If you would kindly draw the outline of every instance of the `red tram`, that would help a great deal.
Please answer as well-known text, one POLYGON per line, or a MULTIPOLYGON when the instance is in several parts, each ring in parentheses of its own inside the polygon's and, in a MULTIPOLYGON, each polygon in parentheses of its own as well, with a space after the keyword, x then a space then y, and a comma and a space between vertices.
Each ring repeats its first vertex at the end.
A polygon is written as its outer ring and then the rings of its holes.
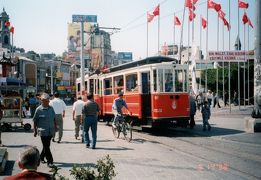
MULTIPOLYGON (((105 120, 113 116, 112 109, 113 100, 118 97, 118 92, 123 92, 130 111, 132 112, 132 117, 135 125, 151 125, 156 127, 159 125, 169 125, 173 123, 178 126, 185 126, 188 124, 189 116, 189 95, 188 91, 189 87, 188 80, 188 65, 184 65, 178 64, 176 59, 158 56, 156 57, 151 57, 141 60, 128 63, 118 66, 110 68, 109 72, 105 73, 89 75, 85 75, 85 85, 86 93, 94 93, 94 100, 99 104, 101 111, 101 118, 105 120)), ((77 96, 81 95, 80 90, 80 85, 81 79, 77 78, 77 96)))

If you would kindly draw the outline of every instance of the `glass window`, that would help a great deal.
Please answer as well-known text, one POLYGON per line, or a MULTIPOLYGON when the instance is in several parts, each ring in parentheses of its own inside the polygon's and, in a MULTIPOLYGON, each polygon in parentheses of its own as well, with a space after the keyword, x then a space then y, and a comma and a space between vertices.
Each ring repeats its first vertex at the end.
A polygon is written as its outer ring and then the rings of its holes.
POLYGON ((187 78, 188 74, 187 70, 182 71, 184 72, 184 91, 187 92, 188 92, 188 80, 187 82, 188 76, 187 78))
POLYGON ((81 83, 77 83, 77 92, 80 92, 81 83))
POLYGON ((112 78, 108 78, 104 79, 104 95, 111 95, 112 93, 112 78))
POLYGON ((90 93, 94 93, 94 80, 92 79, 89 80, 90 83, 89 87, 90 87, 89 91, 90 93))
POLYGON ((165 72, 165 92, 173 92, 173 74, 171 69, 166 69, 165 72))
POLYGON ((138 92, 138 87, 137 78, 137 74, 135 73, 136 74, 132 74, 126 75, 126 92, 138 92))
POLYGON ((118 94, 118 93, 123 91, 124 84, 123 75, 119 76, 114 77, 114 94, 118 94))
POLYGON ((158 71, 159 83, 159 91, 162 92, 163 92, 163 69, 159 69, 158 71))
POLYGON ((85 90, 87 90, 88 86, 88 84, 86 80, 85 82, 85 90))
POLYGON ((178 92, 182 92, 183 90, 183 71, 181 70, 175 70, 175 91, 178 92))
POLYGON ((153 82, 154 92, 158 91, 157 90, 157 71, 155 70, 153 70, 153 82))

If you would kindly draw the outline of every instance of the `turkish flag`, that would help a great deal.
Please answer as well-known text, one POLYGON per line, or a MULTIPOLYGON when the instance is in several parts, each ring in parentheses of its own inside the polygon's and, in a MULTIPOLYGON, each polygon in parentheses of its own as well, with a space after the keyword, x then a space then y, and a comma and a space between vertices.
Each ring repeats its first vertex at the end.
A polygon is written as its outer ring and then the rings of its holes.
POLYGON ((226 25, 229 31, 231 28, 230 24, 229 24, 225 18, 221 19, 223 20, 225 27, 226 25))
POLYGON ((245 26, 246 23, 248 23, 248 18, 246 12, 244 12, 244 14, 242 18, 242 20, 245 26))
POLYGON ((247 9, 249 5, 247 2, 245 2, 238 0, 238 7, 241 8, 246 8, 247 9))
POLYGON ((221 11, 221 5, 216 3, 211 0, 208 0, 208 8, 210 9, 214 9, 218 12, 220 9, 221 11))
POLYGON ((248 21, 249 27, 250 25, 253 29, 253 26, 251 21, 248 17, 248 21))
POLYGON ((153 15, 156 16, 160 15, 160 5, 158 5, 153 12, 153 15))
POLYGON ((218 15, 222 20, 225 16, 225 13, 221 10, 218 11, 218 15))
POLYGON ((185 0, 185 7, 189 7, 187 8, 192 9, 192 7, 194 11, 195 10, 195 6, 194 6, 198 0, 185 0))
POLYGON ((8 21, 7 21, 3 24, 7 27, 11 26, 10 25, 10 22, 8 21))
POLYGON ((196 14, 192 12, 194 11, 191 9, 189 9, 189 20, 192 21, 196 16, 196 14))
POLYGON ((203 18, 202 17, 201 22, 203 28, 204 30, 207 26, 207 21, 203 18))
POLYGON ((181 24, 181 23, 178 17, 176 15, 174 18, 174 24, 178 26, 182 25, 181 24))
POLYGON ((13 34, 14 32, 14 27, 12 26, 9 31, 13 34))
POLYGON ((153 20, 154 16, 155 15, 151 14, 147 13, 147 22, 151 22, 153 20))

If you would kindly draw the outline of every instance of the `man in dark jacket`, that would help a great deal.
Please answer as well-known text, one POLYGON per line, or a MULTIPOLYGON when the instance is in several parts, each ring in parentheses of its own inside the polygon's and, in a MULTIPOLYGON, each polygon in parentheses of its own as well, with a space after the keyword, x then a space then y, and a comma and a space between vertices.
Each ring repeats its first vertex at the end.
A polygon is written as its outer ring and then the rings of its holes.
POLYGON ((193 129, 195 125, 195 122, 194 117, 196 113, 196 103, 194 98, 191 94, 189 101, 190 101, 190 128, 193 129))

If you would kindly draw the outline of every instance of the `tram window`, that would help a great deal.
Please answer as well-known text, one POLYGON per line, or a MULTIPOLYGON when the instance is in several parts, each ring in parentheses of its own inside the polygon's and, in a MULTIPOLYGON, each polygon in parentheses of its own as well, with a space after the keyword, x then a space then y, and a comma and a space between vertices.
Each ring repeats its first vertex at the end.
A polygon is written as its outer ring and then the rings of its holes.
POLYGON ((155 70, 153 70, 153 82, 154 92, 158 91, 157 90, 157 71, 155 70))
POLYGON ((80 92, 80 88, 81 84, 79 83, 77 83, 77 92, 80 92))
POLYGON ((121 75, 122 76, 118 76, 114 77, 114 94, 118 94, 118 93, 123 91, 123 84, 124 86, 123 80, 123 76, 121 75))
POLYGON ((159 85, 159 91, 162 92, 163 92, 163 69, 159 69, 158 71, 159 85))
POLYGON ((166 69, 165 72, 165 92, 173 92, 173 75, 172 70, 168 69, 166 69))
POLYGON ((90 79, 89 83, 90 82, 89 86, 90 88, 89 92, 92 93, 94 93, 94 80, 93 79, 90 79))
POLYGON ((126 75, 126 92, 138 92, 138 87, 137 78, 137 74, 129 74, 131 75, 126 75))
POLYGON ((175 88, 176 92, 182 92, 183 90, 183 74, 182 70, 175 70, 175 88))
POLYGON ((85 82, 85 89, 86 91, 88 87, 87 82, 86 80, 85 82))
POLYGON ((106 79, 104 79, 104 95, 111 95, 112 93, 112 79, 110 78, 106 79))
POLYGON ((184 70, 184 91, 187 92, 188 90, 188 83, 187 85, 188 81, 187 83, 187 77, 188 75, 187 70, 184 70))

